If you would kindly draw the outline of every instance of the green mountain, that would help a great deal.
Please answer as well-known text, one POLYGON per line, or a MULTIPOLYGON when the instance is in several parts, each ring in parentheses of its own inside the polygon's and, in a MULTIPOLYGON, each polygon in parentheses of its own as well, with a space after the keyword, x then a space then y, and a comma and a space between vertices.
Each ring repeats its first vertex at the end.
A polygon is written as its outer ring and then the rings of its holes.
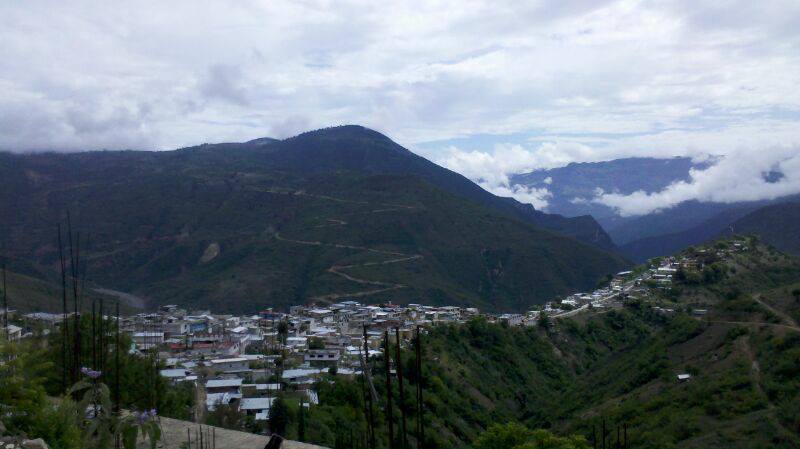
POLYGON ((232 311, 252 311, 262 307, 351 298, 383 301, 441 303, 471 305, 491 310, 521 310, 564 293, 593 286, 599 278, 627 266, 622 258, 576 239, 579 234, 605 235, 596 230, 596 223, 552 217, 493 196, 463 178, 418 157, 378 133, 359 127, 342 127, 311 132, 283 141, 264 139, 243 143, 208 145, 164 152, 123 151, 64 154, 0 155, 0 175, 6 188, 0 191, 0 214, 9 218, 0 222, 0 246, 7 255, 33 263, 49 274, 57 267, 56 225, 70 211, 75 230, 83 233, 82 254, 88 265, 89 283, 147 298, 153 304, 174 303, 232 311), (560 222, 564 232, 551 230, 560 222))
POLYGON ((800 202, 787 202, 760 208, 731 223, 728 231, 740 234, 755 234, 763 241, 774 246, 779 250, 796 255, 800 255, 800 202))
MULTIPOLYGON (((800 326, 800 260, 750 242, 746 251, 731 251, 721 257, 716 252, 733 249, 731 242, 721 242, 699 251, 683 253, 708 267, 701 273, 683 272, 671 288, 648 287, 644 292, 634 292, 620 308, 596 310, 570 318, 550 320, 550 324, 530 327, 509 327, 476 319, 464 325, 442 325, 431 328, 425 338, 424 395, 429 446, 433 448, 466 448, 493 423, 520 422, 531 428, 548 428, 559 434, 583 434, 590 442, 605 422, 612 435, 607 444, 616 441, 616 428, 626 426, 631 448, 791 448, 800 446, 800 326), (677 374, 691 374, 687 381, 679 382, 677 374)), ((315 429, 314 441, 333 442, 337 434, 364 424, 359 383, 348 384, 337 381, 337 386, 320 386, 320 406, 314 410, 309 427, 315 429), (350 421, 339 428, 331 425, 337 416, 352 416, 350 421), (351 388, 349 401, 342 397, 351 388)), ((385 396, 383 363, 378 359, 373 375, 380 395, 385 396)), ((411 369, 412 353, 404 355, 404 373, 413 388, 417 381, 411 369)), ((383 415, 379 414, 381 437, 385 439, 383 415)))
POLYGON ((633 241, 620 246, 619 251, 633 261, 642 262, 651 258, 676 253, 692 245, 705 243, 722 235, 745 234, 756 234, 779 249, 800 256, 800 231, 797 227, 798 207, 797 197, 793 195, 780 199, 778 203, 764 206, 767 202, 742 203, 730 206, 698 225, 681 231, 648 237, 633 241))

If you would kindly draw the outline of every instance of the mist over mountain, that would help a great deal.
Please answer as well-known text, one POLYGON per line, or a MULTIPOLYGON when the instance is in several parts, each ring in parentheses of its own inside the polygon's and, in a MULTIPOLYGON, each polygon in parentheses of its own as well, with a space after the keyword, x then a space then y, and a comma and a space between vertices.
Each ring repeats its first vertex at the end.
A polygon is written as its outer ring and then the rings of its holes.
MULTIPOLYGON (((677 183, 691 181, 691 170, 700 171, 705 170, 718 161, 711 159, 694 163, 691 158, 676 157, 667 159, 643 158, 630 158, 590 163, 573 163, 564 167, 530 172, 512 177, 512 182, 539 189, 546 188, 549 193, 547 211, 568 216, 590 214, 601 224, 625 256, 637 261, 642 261, 652 257, 671 254, 689 246, 707 241, 723 232, 736 220, 762 207, 791 200, 792 195, 770 200, 722 202, 689 200, 681 202, 674 206, 639 215, 621 216, 618 210, 599 201, 599 196, 605 194, 632 195, 639 191, 649 195, 660 192, 677 183)), ((771 171, 763 175, 768 182, 779 182, 783 177, 780 172, 771 171)))
POLYGON ((90 283, 150 298, 152 305, 170 302, 228 310, 251 310, 261 307, 356 298, 380 301, 468 304, 491 310, 519 310, 574 290, 592 287, 598 279, 628 265, 623 259, 601 248, 611 242, 591 216, 573 219, 545 214, 511 200, 493 196, 463 177, 423 159, 376 132, 355 125, 308 132, 286 140, 260 139, 243 143, 208 144, 166 152, 121 151, 28 155, 0 154, 0 174, 9 186, 0 193, 0 213, 9 218, 0 224, 0 241, 10 256, 32 262, 52 272, 56 267, 55 225, 69 210, 76 228, 84 234, 90 283))
POLYGON ((627 158, 601 162, 571 163, 563 167, 539 170, 512 176, 511 182, 529 187, 546 188, 551 194, 548 198, 548 212, 571 216, 590 214, 609 230, 619 223, 624 221, 612 207, 593 201, 600 191, 628 194, 638 191, 644 191, 650 193, 659 191, 676 181, 689 179, 689 171, 693 168, 702 168, 707 165, 692 162, 691 158, 677 157, 668 159, 642 158, 627 158))

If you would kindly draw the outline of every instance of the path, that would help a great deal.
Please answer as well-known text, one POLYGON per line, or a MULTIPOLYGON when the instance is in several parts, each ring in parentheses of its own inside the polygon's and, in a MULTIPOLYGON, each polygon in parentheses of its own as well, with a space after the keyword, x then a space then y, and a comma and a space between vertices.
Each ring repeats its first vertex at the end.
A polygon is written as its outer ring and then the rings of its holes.
MULTIPOLYGON (((358 284, 378 287, 354 292, 333 293, 315 296, 308 298, 314 301, 323 301, 330 302, 345 298, 363 297, 408 287, 407 285, 357 277, 346 273, 345 270, 362 267, 372 267, 406 262, 423 258, 422 254, 409 254, 360 246, 326 242, 295 239, 282 236, 278 231, 275 235, 277 240, 301 245, 314 246, 320 246, 359 251, 388 256, 393 256, 393 258, 386 260, 344 265, 334 263, 325 271, 358 284)), ((296 191, 284 188, 270 188, 261 190, 269 193, 301 196, 305 196, 342 203, 356 204, 376 207, 367 211, 346 214, 342 216, 348 216, 381 213, 415 209, 415 206, 387 203, 380 203, 374 204, 368 202, 342 199, 325 195, 311 194, 304 191, 296 191)), ((326 223, 314 226, 314 228, 320 228, 338 226, 346 226, 348 222, 339 218, 326 218, 326 223)))
POLYGON ((119 291, 106 288, 94 288, 93 290, 98 293, 116 297, 123 302, 129 306, 134 308, 141 309, 145 309, 147 301, 145 299, 126 292, 119 291))
POLYGON ((776 308, 761 300, 760 295, 754 295, 753 299, 768 310, 783 319, 786 324, 790 327, 800 330, 800 328, 795 320, 790 316, 784 312, 776 308))
POLYGON ((751 368, 750 373, 755 388, 758 394, 763 398, 767 405, 767 409, 769 413, 768 417, 775 427, 781 431, 784 435, 789 437, 790 440, 796 436, 784 426, 776 415, 777 408, 763 389, 762 384, 762 375, 759 363, 755 354, 747 338, 743 337, 738 339, 737 344, 742 345, 742 350, 750 362, 751 368))
POLYGON ((782 324, 770 323, 764 322, 742 321, 735 321, 713 320, 709 320, 705 319, 701 320, 709 323, 728 324, 758 326, 768 326, 786 329, 798 332, 800 332, 800 328, 793 326, 782 324))

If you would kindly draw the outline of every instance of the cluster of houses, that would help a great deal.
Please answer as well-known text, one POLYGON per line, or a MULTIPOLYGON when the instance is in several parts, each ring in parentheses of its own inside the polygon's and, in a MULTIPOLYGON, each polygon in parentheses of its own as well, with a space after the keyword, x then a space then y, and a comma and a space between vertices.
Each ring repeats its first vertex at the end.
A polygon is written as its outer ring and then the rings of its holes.
MULTIPOLYGON (((175 305, 162 306, 158 311, 121 318, 121 330, 131 337, 131 352, 157 352, 161 361, 161 375, 175 385, 188 382, 201 390, 207 412, 221 406, 232 407, 257 421, 266 420, 277 392, 288 388, 298 393, 305 405, 319 400, 313 388, 316 382, 327 376, 354 376, 360 373, 365 359, 379 353, 386 332, 393 343, 399 338, 401 345, 410 342, 415 328, 440 323, 460 323, 479 315, 478 309, 452 306, 396 305, 365 305, 355 301, 346 301, 326 306, 292 306, 287 314, 268 309, 253 315, 242 316, 213 313, 207 310, 189 311, 175 305)), ((553 317, 568 316, 588 308, 621 307, 622 301, 630 295, 647 294, 647 284, 665 287, 671 284, 679 269, 699 269, 699 261, 709 250, 720 256, 748 250, 745 242, 735 241, 724 248, 699 248, 695 256, 666 257, 642 272, 623 271, 614 276, 608 285, 588 293, 576 293, 523 314, 481 315, 490 321, 501 322, 511 326, 535 325, 543 313, 553 317)), ((24 315, 25 322, 41 322, 46 330, 59 325, 63 315, 39 312, 24 315)), ((24 339, 23 328, 10 324, 0 327, 0 333, 7 333, 10 340, 24 339)), ((672 313, 672 309, 658 309, 664 313, 672 313)))
POLYGON ((449 306, 437 307, 412 304, 405 306, 386 305, 382 306, 365 305, 351 300, 323 307, 293 306, 287 314, 268 309, 248 316, 215 314, 208 311, 189 311, 174 305, 163 306, 156 312, 122 318, 121 327, 132 339, 131 351, 142 352, 157 350, 162 363, 161 375, 174 384, 190 382, 202 390, 207 412, 221 406, 232 407, 258 421, 266 420, 277 391, 288 389, 298 393, 304 404, 315 404, 319 399, 313 387, 318 380, 331 376, 354 376, 360 373, 364 355, 373 356, 380 353, 386 330, 393 343, 399 336, 401 344, 409 343, 417 326, 426 326, 438 323, 458 323, 479 315, 478 309, 449 306))

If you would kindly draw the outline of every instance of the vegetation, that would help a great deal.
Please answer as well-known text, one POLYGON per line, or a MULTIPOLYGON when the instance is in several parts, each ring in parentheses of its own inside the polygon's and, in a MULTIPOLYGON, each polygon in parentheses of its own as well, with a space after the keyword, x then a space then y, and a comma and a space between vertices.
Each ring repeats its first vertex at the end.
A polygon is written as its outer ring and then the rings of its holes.
POLYGON ((43 362, 45 353, 36 341, 22 344, 0 341, 0 398, 0 420, 12 434, 23 433, 32 438, 42 438, 53 449, 106 449, 113 446, 118 437, 125 449, 135 449, 139 441, 149 441, 150 447, 155 448, 160 438, 160 428, 156 419, 156 410, 133 413, 127 416, 114 414, 109 387, 99 380, 103 373, 86 368, 82 369, 83 377, 62 396, 54 401, 47 397, 45 386, 48 374, 52 371, 52 362, 43 362))
MULTIPOLYGON (((515 328, 476 319, 464 325, 442 325, 429 329, 423 377, 427 448, 536 447, 590 447, 594 435, 598 440, 604 421, 609 430, 607 445, 616 441, 616 427, 625 424, 632 447, 662 448, 751 447, 788 448, 800 445, 800 409, 796 406, 800 393, 798 378, 800 330, 788 321, 800 307, 792 293, 800 281, 800 263, 761 245, 752 251, 709 261, 709 265, 719 264, 697 282, 680 283, 670 290, 653 289, 648 300, 629 299, 624 308, 565 319, 550 319, 551 325, 515 328), (670 315, 654 310, 654 304, 677 310, 670 315), (709 310, 701 319, 691 314, 696 308, 709 310), (677 374, 690 373, 689 381, 678 382, 677 374), (538 431, 542 440, 526 439, 538 431), (782 314, 770 312, 759 300, 782 314)), ((308 440, 336 447, 363 447, 351 443, 365 433, 363 390, 358 381, 337 380, 336 384, 318 383, 321 405, 312 408, 308 421, 308 440)), ((373 375, 380 398, 386 394, 381 360, 376 360, 373 375)), ((378 440, 385 444, 386 434, 383 410, 378 409, 378 440)), ((411 369, 406 371, 407 391, 417 384, 411 369)), ((404 368, 412 366, 412 354, 404 353, 404 368)), ((411 427, 417 418, 409 406, 411 427)), ((406 405, 413 406, 413 398, 406 397, 406 405)))
MULTIPOLYGON (((560 295, 594 286, 599 279, 628 265, 622 258, 563 234, 574 235, 608 249, 611 241, 590 217, 572 219, 548 215, 492 195, 462 177, 423 160, 375 132, 354 126, 312 133, 282 142, 201 147, 171 152, 98 152, 74 154, 0 155, 0 174, 9 188, 0 192, 0 215, 16 218, 0 222, 0 244, 14 260, 30 265, 52 281, 57 259, 55 225, 68 209, 72 213, 74 230, 91 234, 91 246, 82 253, 89 265, 89 285, 102 286, 147 297, 155 305, 170 302, 222 311, 253 311, 266 305, 284 307, 318 298, 328 300, 365 290, 363 285, 327 271, 332 265, 353 265, 346 274, 388 284, 380 299, 406 303, 424 297, 435 303, 477 306, 484 310, 517 311, 560 295), (399 257, 398 253, 419 257, 383 264, 399 257)), ((57 290, 49 309, 59 309, 57 290)))

